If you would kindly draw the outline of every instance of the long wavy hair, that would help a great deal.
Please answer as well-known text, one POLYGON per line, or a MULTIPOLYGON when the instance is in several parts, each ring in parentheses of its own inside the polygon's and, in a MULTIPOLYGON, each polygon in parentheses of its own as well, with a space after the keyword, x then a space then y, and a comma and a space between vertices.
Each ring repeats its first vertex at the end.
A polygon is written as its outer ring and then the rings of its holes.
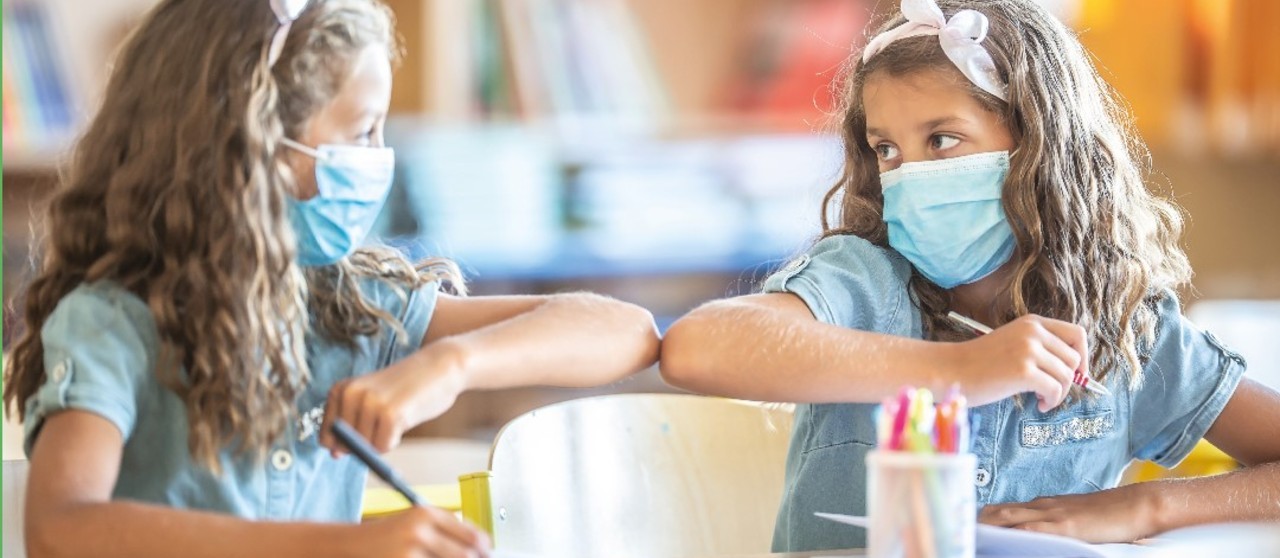
POLYGON ((22 298, 23 332, 14 346, 3 395, 7 412, 25 413, 25 402, 45 381, 41 327, 62 298, 82 283, 110 280, 144 300, 153 315, 161 344, 155 375, 186 403, 190 452, 196 461, 218 471, 218 453, 227 446, 260 458, 296 414, 296 399, 310 379, 305 350, 307 336, 317 334, 346 346, 354 346, 356 337, 378 335, 384 323, 403 331, 396 318, 363 298, 358 283, 368 279, 389 281, 403 293, 441 278, 463 288, 455 265, 436 259, 416 266, 388 249, 364 249, 330 267, 301 269, 295 261, 295 240, 286 211, 286 198, 295 186, 280 139, 299 136, 309 119, 333 99, 350 74, 357 55, 370 46, 383 46, 393 62, 400 55, 391 12, 377 0, 313 0, 293 25, 278 64, 268 64, 268 45, 278 25, 267 1, 167 0, 156 7, 122 47, 101 108, 78 143, 49 206, 36 275, 22 298))
MULTIPOLYGON (((1191 279, 1190 265, 1179 244, 1183 218, 1177 206, 1150 193, 1144 181, 1150 174, 1150 157, 1117 94, 1103 81, 1075 36, 1050 14, 1029 0, 944 0, 938 3, 948 18, 963 8, 983 12, 991 23, 983 46, 991 54, 1001 78, 1008 84, 1008 103, 986 93, 963 77, 941 49, 936 35, 898 40, 865 63, 856 55, 845 69, 839 120, 845 158, 841 176, 825 197, 822 212, 823 236, 851 234, 888 247, 877 158, 866 138, 866 117, 862 103, 863 87, 872 75, 904 76, 924 71, 951 72, 979 103, 1002 119, 1016 141, 1001 201, 1016 239, 1013 277, 1000 296, 1008 298, 1006 321, 1030 313, 1077 323, 1089 332, 1091 370, 1101 379, 1127 367, 1134 387, 1141 382, 1141 349, 1154 339, 1156 323, 1155 303, 1191 279)), ((923 316, 927 338, 956 339, 955 330, 945 316, 952 303, 949 293, 915 271, 909 283, 912 295, 923 316)), ((878 33, 905 23, 905 18, 897 13, 880 26, 878 33)))

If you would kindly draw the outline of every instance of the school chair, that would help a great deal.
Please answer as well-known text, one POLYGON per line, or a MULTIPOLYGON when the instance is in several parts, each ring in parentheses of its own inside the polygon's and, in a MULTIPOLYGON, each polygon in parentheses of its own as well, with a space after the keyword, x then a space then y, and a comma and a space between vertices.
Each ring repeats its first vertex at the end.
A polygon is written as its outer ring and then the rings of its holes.
POLYGON ((1121 484, 1128 484, 1174 478, 1191 478, 1217 475, 1238 469, 1241 465, 1225 453, 1202 438, 1184 460, 1174 469, 1165 469, 1151 462, 1135 460, 1124 473, 1121 484))
POLYGON ((680 557, 723 554, 769 553, 776 512, 783 490, 785 459, 793 421, 790 409, 740 401, 679 394, 618 394, 574 400, 545 407, 516 418, 500 431, 492 448, 488 470, 461 477, 463 516, 491 533, 496 550, 562 557, 680 557))
POLYGON ((6 558, 25 558, 23 513, 25 504, 25 492, 28 473, 28 462, 24 459, 14 459, 4 458, 3 463, 3 480, 2 507, 0 521, 3 525, 2 534, 2 548, 0 554, 6 558))

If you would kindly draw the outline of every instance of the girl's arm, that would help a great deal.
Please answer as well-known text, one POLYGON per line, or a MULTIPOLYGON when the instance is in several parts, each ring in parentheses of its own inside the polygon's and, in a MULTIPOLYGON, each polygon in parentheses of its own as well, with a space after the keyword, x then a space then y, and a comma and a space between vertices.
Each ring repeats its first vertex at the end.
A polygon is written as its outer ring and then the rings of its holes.
POLYGON ((927 387, 940 394, 957 381, 972 404, 982 405, 1023 392, 1034 392, 1041 398, 1041 409, 1056 407, 1066 395, 1075 367, 1083 365, 1084 330, 1071 324, 1030 315, 1005 325, 991 334, 963 343, 936 343, 838 327, 817 321, 801 298, 789 293, 753 295, 711 302, 689 313, 670 328, 663 342, 661 370, 665 379, 674 385, 694 391, 754 400, 816 403, 839 402, 878 402, 907 385, 927 387))
POLYGON ((546 296, 506 296, 463 298, 441 295, 423 346, 456 359, 456 367, 463 372, 467 389, 495 389, 528 385, 544 385, 564 387, 590 387, 611 383, 654 364, 658 357, 660 339, 652 315, 641 307, 595 294, 574 293, 546 296))
POLYGON ((85 411, 65 411, 47 417, 32 453, 26 500, 25 543, 31 558, 92 556, 142 558, 180 555, 193 558, 235 556, 357 557, 362 556, 468 556, 467 549, 479 550, 489 547, 484 535, 442 511, 419 508, 386 520, 357 525, 255 522, 220 514, 175 509, 149 504, 110 500, 121 459, 123 443, 119 430, 107 420, 85 411))
POLYGON ((1205 438, 1247 467, 1241 470, 1211 477, 1144 482, 1090 494, 1038 499, 1027 503, 989 506, 983 510, 982 522, 1065 535, 1093 542, 1129 542, 1181 527, 1207 523, 1238 521, 1280 521, 1280 393, 1244 377, 1205 438))
POLYGON ((421 350, 381 371, 337 384, 330 392, 320 441, 337 455, 344 452, 330 432, 327 422, 338 416, 348 421, 382 452, 396 446, 403 431, 444 413, 462 391, 495 389, 531 385, 586 387, 607 384, 651 366, 658 359, 659 337, 650 312, 637 306, 594 294, 577 293, 546 296, 439 297, 421 350))

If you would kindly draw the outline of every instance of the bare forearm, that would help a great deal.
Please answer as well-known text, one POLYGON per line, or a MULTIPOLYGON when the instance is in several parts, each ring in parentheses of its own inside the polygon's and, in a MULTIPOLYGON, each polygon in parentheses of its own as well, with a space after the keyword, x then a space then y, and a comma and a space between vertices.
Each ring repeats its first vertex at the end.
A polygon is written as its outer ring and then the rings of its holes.
POLYGON ((180 555, 191 558, 235 556, 255 556, 342 557, 359 555, 359 545, 354 540, 355 525, 255 522, 225 515, 176 509, 131 502, 109 502, 105 503, 77 504, 58 510, 49 510, 27 515, 26 544, 31 558, 91 556, 105 558, 117 557, 142 558, 180 555))
POLYGON ((644 308, 599 296, 587 294, 555 295, 527 312, 481 328, 440 340, 439 346, 426 348, 449 353, 465 373, 466 389, 496 389, 526 385, 545 385, 565 387, 587 387, 610 383, 650 366, 657 360, 660 340, 651 315, 644 308))
POLYGON ((695 391, 746 399, 817 403, 834 402, 877 402, 907 384, 943 389, 942 382, 933 371, 945 347, 933 343, 836 327, 813 320, 794 320, 776 310, 730 299, 711 303, 692 312, 673 326, 664 339, 662 362, 663 376, 674 385, 695 391))
POLYGON ((1217 476, 1192 479, 1176 479, 1149 483, 1148 489, 1156 494, 1155 529, 1160 532, 1198 524, 1239 521, 1280 521, 1280 463, 1268 463, 1217 476))

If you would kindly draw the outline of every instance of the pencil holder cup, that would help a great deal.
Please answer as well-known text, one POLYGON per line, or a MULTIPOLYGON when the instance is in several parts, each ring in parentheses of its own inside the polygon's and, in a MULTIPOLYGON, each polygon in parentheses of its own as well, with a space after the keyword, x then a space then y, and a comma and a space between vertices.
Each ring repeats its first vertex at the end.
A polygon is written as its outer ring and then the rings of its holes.
POLYGON ((867 453, 868 555, 872 558, 973 558, 975 554, 976 496, 974 483, 976 459, 972 453, 944 454, 878 450, 867 453))

